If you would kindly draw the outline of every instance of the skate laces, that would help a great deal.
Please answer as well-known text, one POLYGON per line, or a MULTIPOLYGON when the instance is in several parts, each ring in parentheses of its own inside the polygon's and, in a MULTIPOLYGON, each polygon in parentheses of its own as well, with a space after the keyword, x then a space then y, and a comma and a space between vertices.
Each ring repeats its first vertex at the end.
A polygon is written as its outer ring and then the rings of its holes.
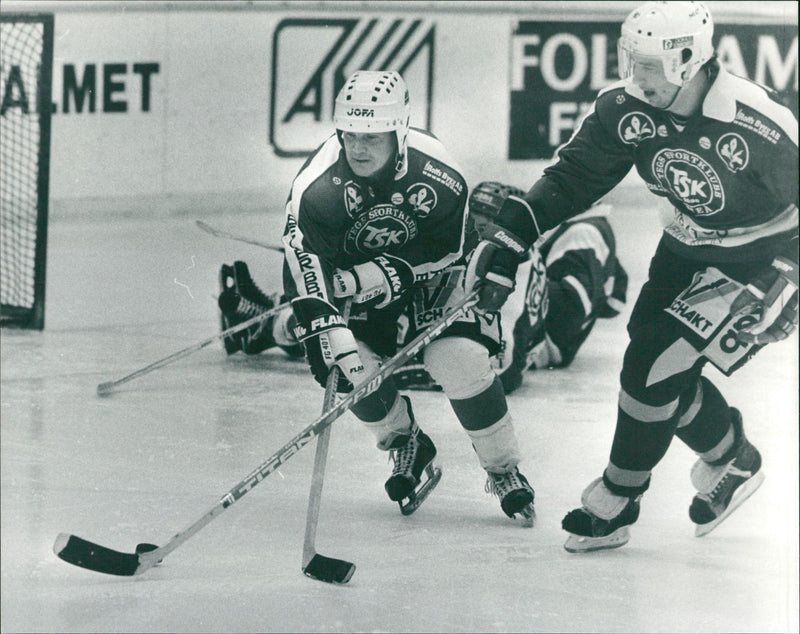
POLYGON ((270 308, 259 304, 241 295, 239 297, 239 302, 236 311, 238 316, 245 318, 251 318, 264 313, 270 308))
POLYGON ((732 482, 731 477, 738 477, 745 481, 754 475, 751 470, 743 470, 734 466, 735 460, 730 462, 725 470, 724 474, 711 492, 706 494, 701 494, 701 496, 706 498, 713 503, 721 501, 720 498, 724 498, 730 491, 729 486, 732 482))
POLYGON ((417 452, 419 446, 417 430, 414 430, 410 436, 408 442, 401 447, 389 450, 389 460, 394 463, 392 474, 393 476, 400 475, 406 476, 413 475, 412 471, 417 452))
POLYGON ((516 468, 507 473, 495 473, 489 472, 485 486, 485 492, 496 496, 502 500, 510 492, 516 490, 529 488, 516 468))

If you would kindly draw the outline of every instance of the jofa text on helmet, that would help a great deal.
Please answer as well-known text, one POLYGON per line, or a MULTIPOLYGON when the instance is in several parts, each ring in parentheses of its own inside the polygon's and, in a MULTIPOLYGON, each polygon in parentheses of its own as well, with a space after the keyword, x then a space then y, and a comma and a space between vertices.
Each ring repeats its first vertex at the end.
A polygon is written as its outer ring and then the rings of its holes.
POLYGON ((346 116, 366 117, 374 117, 374 113, 375 113, 374 109, 360 108, 352 108, 346 112, 346 116))

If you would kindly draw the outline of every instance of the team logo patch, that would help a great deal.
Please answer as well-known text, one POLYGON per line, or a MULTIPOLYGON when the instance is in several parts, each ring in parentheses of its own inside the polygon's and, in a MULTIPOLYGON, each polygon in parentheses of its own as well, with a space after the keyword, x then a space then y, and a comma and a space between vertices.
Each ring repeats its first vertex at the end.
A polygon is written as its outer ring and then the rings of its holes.
POLYGON ((421 183, 414 183, 408 188, 406 192, 408 200, 416 217, 421 218, 427 217, 435 207, 437 203, 437 195, 435 190, 427 184, 421 183))
POLYGON ((655 137, 656 126, 651 118, 642 112, 635 111, 625 115, 620 121, 618 125, 618 133, 621 140, 626 144, 637 145, 647 139, 655 137))
POLYGON ((735 172, 743 170, 749 162, 749 148, 743 137, 735 133, 726 133, 719 138, 716 145, 716 152, 720 158, 731 172, 735 172))
POLYGON ((346 210, 351 217, 357 216, 363 209, 363 198, 360 186, 352 181, 348 181, 344 187, 344 199, 346 210))
POLYGON ((391 204, 379 204, 360 214, 345 235, 344 249, 348 253, 359 253, 373 256, 376 252, 395 251, 417 236, 418 229, 416 220, 409 214, 391 204))
POLYGON ((723 208, 725 200, 724 193, 719 177, 711 165, 698 155, 687 150, 666 148, 661 150, 654 156, 650 170, 662 186, 676 197, 697 216, 707 216, 717 213, 723 208))

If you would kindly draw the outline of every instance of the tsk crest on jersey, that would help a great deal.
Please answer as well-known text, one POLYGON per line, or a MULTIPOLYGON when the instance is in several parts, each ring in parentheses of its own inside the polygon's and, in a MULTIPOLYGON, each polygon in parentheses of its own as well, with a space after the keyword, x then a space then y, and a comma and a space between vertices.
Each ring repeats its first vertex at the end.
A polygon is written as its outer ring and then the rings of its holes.
POLYGON ((618 133, 620 138, 625 144, 636 145, 649 138, 654 138, 656 127, 652 119, 647 115, 639 111, 635 111, 625 115, 619 122, 618 127, 618 133))
POLYGON ((437 195, 434 189, 430 186, 426 184, 417 182, 411 185, 407 190, 407 195, 409 203, 411 204, 414 215, 419 218, 424 218, 428 216, 435 207, 437 203, 437 195))
POLYGON ((409 214, 391 204, 379 204, 360 214, 345 235, 344 248, 347 253, 359 253, 372 256, 377 252, 387 251, 392 252, 402 247, 408 242, 416 237, 418 230, 416 220, 409 214))
POLYGON ((700 156, 688 150, 664 148, 654 155, 651 166, 652 173, 661 184, 697 216, 707 216, 717 213, 724 207, 725 198, 720 179, 713 167, 700 156))
POLYGON ((717 154, 731 172, 735 172, 743 170, 748 164, 750 155, 749 148, 742 136, 736 133, 726 133, 720 137, 716 145, 716 150, 717 154))

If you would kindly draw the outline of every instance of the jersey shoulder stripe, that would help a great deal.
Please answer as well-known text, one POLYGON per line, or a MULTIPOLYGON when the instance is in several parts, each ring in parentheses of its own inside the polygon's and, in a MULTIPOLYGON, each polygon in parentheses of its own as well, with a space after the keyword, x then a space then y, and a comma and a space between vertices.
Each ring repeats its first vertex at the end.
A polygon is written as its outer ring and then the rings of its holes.
POLYGON ((782 130, 789 140, 796 146, 798 142, 798 123, 790 109, 773 99, 771 91, 757 83, 745 78, 737 76, 720 69, 719 73, 706 98, 703 105, 703 115, 725 121, 733 121, 738 113, 738 103, 753 110, 762 116, 769 119, 782 130))
POLYGON ((341 150, 341 146, 335 133, 325 141, 306 162, 294 179, 291 190, 291 199, 299 202, 300 198, 305 190, 334 164, 336 163, 339 158, 341 150))
POLYGON ((439 139, 429 132, 416 128, 409 128, 408 145, 410 149, 416 150, 442 163, 458 173, 463 179, 463 171, 439 139))

